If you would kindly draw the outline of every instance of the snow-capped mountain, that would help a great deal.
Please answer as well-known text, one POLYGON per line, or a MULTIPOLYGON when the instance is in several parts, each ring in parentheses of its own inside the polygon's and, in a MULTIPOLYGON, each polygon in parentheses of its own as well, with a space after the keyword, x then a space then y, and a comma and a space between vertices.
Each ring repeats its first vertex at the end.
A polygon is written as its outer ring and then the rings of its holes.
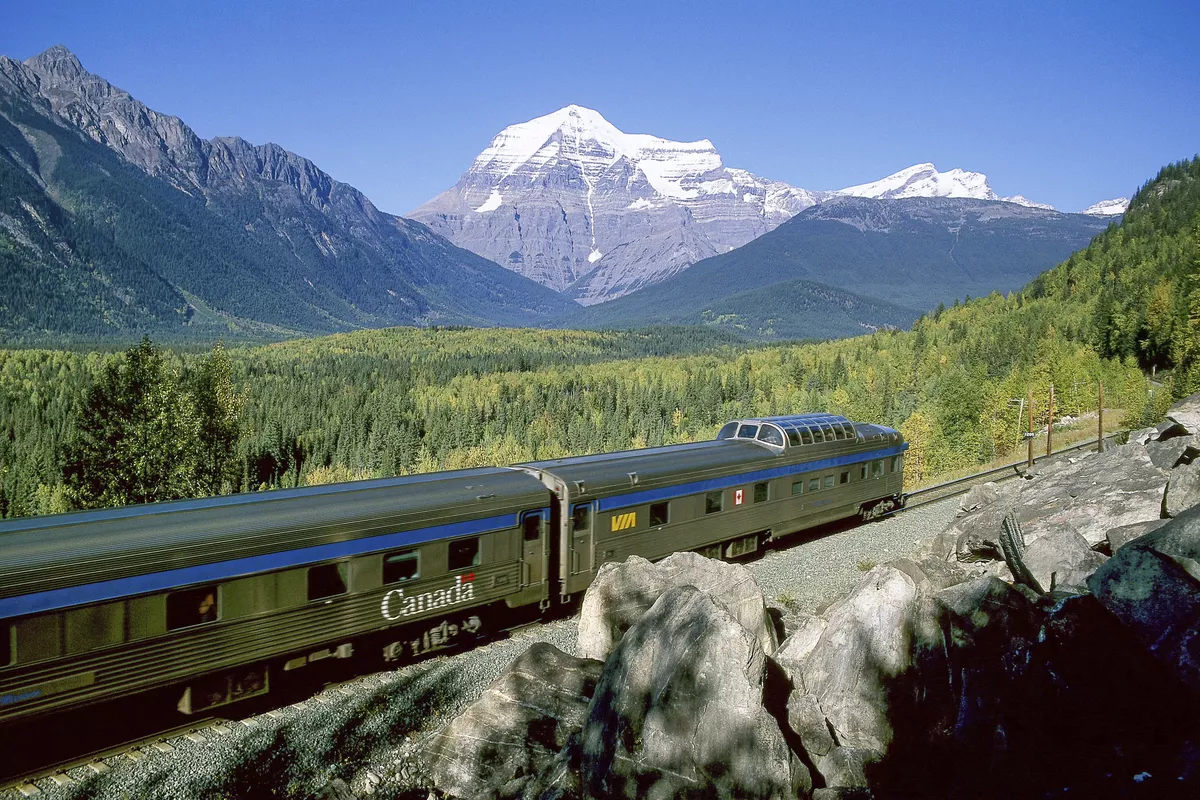
POLYGON ((963 198, 1009 202, 1028 207, 1053 210, 1052 206, 1032 201, 1021 195, 1001 197, 991 188, 985 175, 956 168, 940 173, 932 163, 922 163, 904 169, 878 181, 845 188, 833 194, 880 199, 897 199, 919 197, 963 198))
POLYGON ((408 214, 455 243, 588 304, 617 297, 663 279, 701 259, 743 245, 827 196, 726 167, 711 141, 676 142, 645 134, 625 134, 596 111, 572 104, 549 115, 503 129, 452 188, 408 214))
POLYGON ((1113 216, 1122 214, 1127 210, 1131 198, 1123 197, 1107 200, 1103 200, 1092 205, 1081 211, 1080 213, 1093 216, 1113 216))
POLYGON ((709 139, 679 143, 650 135, 623 133, 596 111, 572 104, 553 113, 505 128, 488 144, 454 186, 408 214, 457 244, 588 305, 610 300, 665 279, 700 260, 739 247, 812 206, 828 199, 849 196, 881 199, 956 198, 1005 202, 1036 209, 1054 209, 1021 196, 999 197, 983 174, 956 169, 941 173, 930 163, 918 164, 875 182, 833 191, 810 191, 727 166, 709 139))

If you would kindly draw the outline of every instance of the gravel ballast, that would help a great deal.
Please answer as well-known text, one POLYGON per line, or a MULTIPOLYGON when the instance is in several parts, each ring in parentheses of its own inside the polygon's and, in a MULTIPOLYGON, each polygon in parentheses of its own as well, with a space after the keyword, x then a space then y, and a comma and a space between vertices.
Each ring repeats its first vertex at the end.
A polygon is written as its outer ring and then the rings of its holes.
MULTIPOLYGON (((537 641, 549 642, 565 652, 575 655, 577 620, 572 618, 521 629, 510 637, 454 655, 438 657, 399 670, 365 676, 298 704, 205 734, 208 741, 170 740, 171 752, 150 751, 136 763, 125 755, 105 761, 108 770, 98 775, 86 766, 69 773, 75 782, 61 787, 49 779, 38 782, 39 797, 55 800, 70 798, 193 800, 200 798, 282 797, 311 798, 329 780, 339 777, 359 798, 426 798, 428 782, 416 757, 426 738, 470 704, 517 656, 537 641)), ((796 536, 786 549, 772 550, 749 564, 766 597, 793 610, 817 613, 854 586, 871 567, 902 556, 912 556, 953 518, 958 498, 950 498, 865 525, 833 530, 817 537, 796 536)), ((8 790, 0 800, 23 798, 16 790, 8 790)))

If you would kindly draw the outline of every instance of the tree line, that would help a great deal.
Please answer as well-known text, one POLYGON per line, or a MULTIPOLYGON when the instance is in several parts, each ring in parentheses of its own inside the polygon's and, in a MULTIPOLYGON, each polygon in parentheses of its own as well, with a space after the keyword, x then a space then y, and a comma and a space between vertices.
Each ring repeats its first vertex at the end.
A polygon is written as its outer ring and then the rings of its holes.
MULTIPOLYGON (((1200 159, 1170 166, 1136 195, 1123 222, 1019 293, 990 295, 926 314, 911 329, 818 343, 745 344, 705 327, 627 332, 395 328, 193 353, 158 348, 148 341, 119 354, 34 350, 0 350, 0 513, 7 517, 85 507, 275 488, 661 445, 710 438, 725 421, 738 417, 828 411, 899 428, 911 444, 905 478, 921 481, 1016 453, 1026 423, 1011 401, 1055 387, 1058 416, 1096 411, 1097 386, 1104 384, 1107 407, 1124 409, 1131 426, 1156 421, 1173 399, 1200 389, 1200 159)), ((1044 402, 1036 408, 1035 427, 1049 423, 1044 402)))

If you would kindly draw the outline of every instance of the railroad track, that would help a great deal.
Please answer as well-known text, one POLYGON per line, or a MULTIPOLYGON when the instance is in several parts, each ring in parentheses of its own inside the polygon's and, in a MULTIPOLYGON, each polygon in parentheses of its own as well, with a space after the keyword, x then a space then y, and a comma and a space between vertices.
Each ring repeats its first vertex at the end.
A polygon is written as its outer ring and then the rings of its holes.
MULTIPOLYGON (((906 494, 906 502, 904 508, 893 513, 927 504, 965 493, 975 486, 989 482, 999 482, 1024 476, 1027 460, 1022 460, 953 480, 920 489, 906 494)), ((1094 439, 1086 442, 1057 450, 1050 455, 1037 456, 1034 460, 1035 465, 1049 459, 1074 452, 1094 450, 1096 446, 1094 439)), ((1104 440, 1106 448, 1115 443, 1115 437, 1109 434, 1104 440)))
POLYGON ((245 724, 219 718, 205 718, 148 736, 100 749, 58 764, 41 768, 31 774, 0 784, 0 797, 33 797, 44 793, 38 784, 66 787, 79 783, 83 775, 98 775, 109 771, 121 758, 139 762, 155 753, 170 753, 183 742, 203 743, 212 738, 230 733, 235 725, 245 724))
MULTIPOLYGON (((348 681, 330 684, 310 698, 238 720, 215 718, 196 721, 145 737, 125 742, 50 766, 39 768, 14 780, 10 778, 0 780, 0 800, 11 798, 36 797, 44 793, 43 789, 64 788, 115 767, 123 759, 139 761, 147 757, 169 753, 180 747, 202 745, 212 739, 228 735, 240 728, 254 728, 262 717, 276 718, 305 710, 314 703, 330 702, 334 692, 351 693, 348 681)), ((964 493, 974 486, 991 481, 1004 481, 1024 476, 1026 461, 1022 460, 971 475, 920 489, 907 494, 905 507, 892 511, 889 516, 964 493)), ((1095 449, 1094 440, 1055 451, 1051 456, 1042 456, 1035 459, 1035 464, 1060 455, 1095 449)), ((502 636, 510 636, 540 624, 540 619, 516 623, 502 631, 502 636)), ((1105 439, 1106 445, 1113 443, 1113 436, 1105 439)))

